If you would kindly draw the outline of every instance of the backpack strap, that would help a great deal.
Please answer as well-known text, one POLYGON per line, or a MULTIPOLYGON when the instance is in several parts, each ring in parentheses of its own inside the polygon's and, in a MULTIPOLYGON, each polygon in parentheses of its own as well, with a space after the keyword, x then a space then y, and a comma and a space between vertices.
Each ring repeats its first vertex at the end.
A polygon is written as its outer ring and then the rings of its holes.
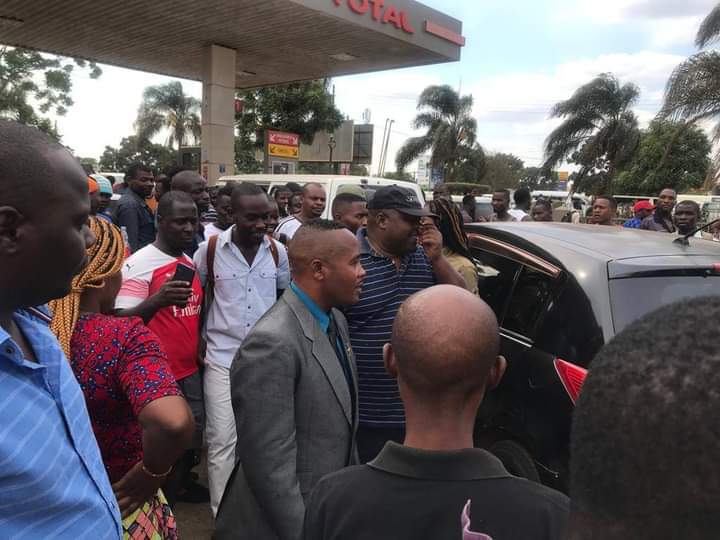
POLYGON ((217 245, 218 235, 214 235, 209 239, 207 249, 206 258, 208 273, 206 280, 207 284, 210 288, 214 288, 214 267, 215 257, 217 245))
POLYGON ((275 240, 271 237, 273 236, 268 235, 268 236, 270 243, 270 249, 276 268, 279 268, 279 254, 277 246, 275 240))

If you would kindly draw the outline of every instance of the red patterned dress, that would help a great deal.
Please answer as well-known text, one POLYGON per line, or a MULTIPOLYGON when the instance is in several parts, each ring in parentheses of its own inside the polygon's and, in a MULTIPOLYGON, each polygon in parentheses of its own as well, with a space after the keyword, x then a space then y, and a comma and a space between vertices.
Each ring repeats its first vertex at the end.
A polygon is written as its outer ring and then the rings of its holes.
MULTIPOLYGON (((120 318, 96 314, 85 314, 80 317, 76 325, 71 342, 72 368, 84 393, 93 428, 111 484, 117 482, 137 463, 142 460, 142 429, 138 421, 138 415, 147 404, 162 397, 182 395, 169 368, 158 338, 137 318, 120 318)), ((175 520, 166 503, 151 500, 146 506, 153 512, 128 526, 124 520, 125 538, 177 538, 175 520)))

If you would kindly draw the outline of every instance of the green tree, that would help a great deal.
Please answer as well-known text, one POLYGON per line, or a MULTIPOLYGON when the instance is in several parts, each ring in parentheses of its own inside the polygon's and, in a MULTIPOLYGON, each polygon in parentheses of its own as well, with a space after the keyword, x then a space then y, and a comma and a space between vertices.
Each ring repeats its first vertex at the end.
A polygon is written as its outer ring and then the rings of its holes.
POLYGON ((242 112, 236 115, 237 138, 236 147, 236 163, 241 165, 240 169, 247 167, 254 167, 256 150, 263 149, 264 141, 264 130, 275 129, 299 134, 301 141, 306 144, 311 144, 316 133, 323 131, 332 132, 342 124, 344 117, 334 104, 334 97, 330 90, 330 79, 292 83, 287 85, 240 91, 235 95, 243 104, 242 112))
MULTIPOLYGON (((666 88, 663 106, 657 118, 683 122, 676 129, 675 137, 671 139, 659 164, 658 168, 664 167, 669 159, 669 155, 675 142, 689 126, 705 120, 713 120, 717 122, 714 129, 713 140, 717 143, 720 139, 720 99, 720 50, 702 50, 677 66, 669 78, 666 88)), ((696 38, 696 44, 701 50, 720 39, 720 4, 710 12, 701 25, 696 38)), ((720 153, 715 157, 720 160, 720 153)))
POLYGON ((408 139, 398 153, 396 159, 397 168, 401 171, 414 160, 429 151, 431 155, 431 168, 443 167, 445 181, 464 180, 478 181, 485 171, 485 157, 482 147, 476 142, 477 122, 472 116, 473 99, 471 95, 462 96, 449 85, 427 87, 420 95, 417 107, 419 112, 413 122, 413 129, 426 129, 426 134, 408 139))
POLYGON ((671 187, 679 193, 702 187, 710 165, 709 154, 711 150, 711 144, 704 132, 698 127, 694 125, 689 126, 676 137, 680 124, 666 121, 654 121, 642 132, 638 151, 628 168, 618 176, 615 192, 630 195, 655 195, 665 187, 671 187), (669 154, 661 168, 657 167, 669 147, 669 154))
POLYGON ((71 97, 73 75, 76 67, 88 68, 90 78, 97 79, 101 74, 101 70, 95 64, 79 59, 71 59, 49 55, 26 49, 0 45, 0 117, 7 118, 26 124, 35 126, 59 140, 59 135, 52 122, 44 114, 53 113, 62 117, 74 103, 71 97))
POLYGON ((500 189, 515 188, 519 186, 525 168, 522 160, 515 155, 504 153, 489 154, 485 161, 485 174, 482 179, 484 183, 492 185, 494 189, 500 189))
POLYGON ((577 90, 570 99, 557 103, 551 111, 551 116, 563 119, 562 123, 547 137, 545 144, 545 160, 543 168, 549 172, 565 160, 580 165, 578 181, 589 175, 594 177, 599 170, 605 179, 605 188, 610 191, 617 172, 630 161, 636 151, 639 141, 639 129, 637 119, 631 108, 639 96, 639 88, 633 84, 628 83, 622 86, 614 75, 605 72, 577 90))
POLYGON ((135 135, 123 138, 118 148, 107 146, 98 161, 98 169, 104 171, 125 171, 132 162, 141 162, 156 171, 163 170, 176 164, 177 153, 163 145, 152 143, 145 139, 140 139, 135 135))
POLYGON ((526 187, 532 191, 537 190, 557 190, 559 179, 558 173, 555 170, 548 174, 540 167, 525 167, 519 180, 519 184, 526 187))
POLYGON ((87 174, 91 174, 95 173, 98 169, 98 160, 94 158, 77 158, 80 164, 86 172, 87 174))
POLYGON ((139 139, 149 141, 164 129, 169 129, 168 146, 175 149, 175 142, 178 148, 187 144, 191 137, 193 142, 200 140, 201 124, 199 115, 200 107, 200 101, 196 98, 185 94, 182 85, 179 81, 173 81, 163 85, 147 87, 144 91, 143 97, 135 124, 136 134, 139 139))

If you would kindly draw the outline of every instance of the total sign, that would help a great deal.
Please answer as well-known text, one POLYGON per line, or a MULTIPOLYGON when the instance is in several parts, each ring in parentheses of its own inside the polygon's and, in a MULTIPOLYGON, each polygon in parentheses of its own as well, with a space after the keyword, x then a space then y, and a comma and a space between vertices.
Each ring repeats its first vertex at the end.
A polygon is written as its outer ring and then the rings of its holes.
MULTIPOLYGON (((360 15, 364 15, 369 12, 373 20, 379 22, 386 24, 392 24, 401 30, 409 34, 415 34, 415 29, 410 25, 408 15, 406 11, 400 10, 394 5, 390 3, 385 4, 385 0, 347 0, 346 2, 350 10, 360 15)), ((333 0, 336 6, 340 6, 344 3, 343 0, 333 0)))
MULTIPOLYGON (((330 0, 339 8, 344 6, 352 12, 360 16, 368 17, 377 23, 395 26, 399 30, 411 35, 416 34, 416 29, 410 24, 410 17, 407 11, 399 8, 388 0, 330 0)), ((425 20, 422 30, 426 33, 452 43, 461 47, 465 46, 465 38, 454 31, 432 20, 425 20)))

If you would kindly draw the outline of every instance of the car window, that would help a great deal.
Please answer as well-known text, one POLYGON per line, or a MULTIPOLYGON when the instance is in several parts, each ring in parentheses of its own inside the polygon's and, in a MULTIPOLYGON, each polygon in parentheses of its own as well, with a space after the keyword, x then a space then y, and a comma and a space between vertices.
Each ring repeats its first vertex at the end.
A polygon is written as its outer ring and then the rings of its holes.
POLYGON ((546 274, 526 266, 523 266, 515 284, 503 322, 502 327, 524 336, 534 338, 536 326, 541 322, 554 288, 555 280, 546 274))
POLYGON ((646 314, 668 304, 686 298, 692 298, 718 294, 720 283, 720 276, 673 276, 653 277, 648 276, 639 278, 616 279, 610 281, 610 295, 615 333, 619 332, 629 324, 646 314))
POLYGON ((540 326, 535 333, 535 346, 546 352, 569 362, 583 366, 587 366, 603 345, 604 341, 603 331, 587 295, 574 277, 570 275, 559 286, 540 326))
POLYGON ((502 323, 505 312, 517 275, 521 268, 519 263, 484 250, 474 250, 472 255, 476 256, 479 279, 479 295, 494 311, 499 323, 502 323))

